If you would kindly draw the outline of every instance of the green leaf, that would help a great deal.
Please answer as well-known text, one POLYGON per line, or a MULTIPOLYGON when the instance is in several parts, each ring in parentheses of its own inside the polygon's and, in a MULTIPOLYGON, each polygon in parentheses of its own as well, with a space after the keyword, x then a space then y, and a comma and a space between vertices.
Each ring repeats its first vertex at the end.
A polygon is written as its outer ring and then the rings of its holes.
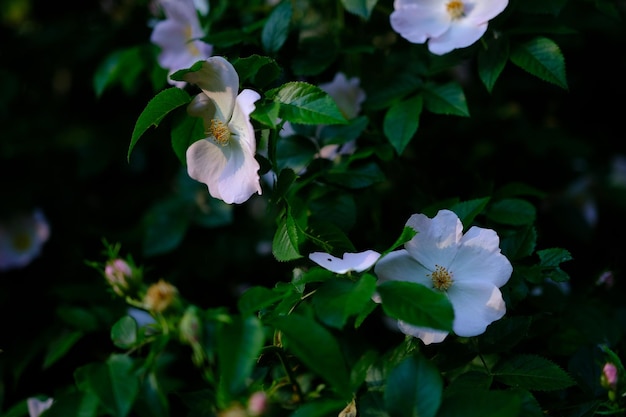
POLYGON ((535 250, 537 238, 537 233, 535 228, 529 225, 515 230, 506 231, 501 233, 501 248, 504 255, 511 260, 521 259, 531 255, 535 250))
POLYGON ((185 113, 181 115, 176 115, 171 132, 171 144, 174 152, 183 166, 186 166, 186 152, 189 146, 195 142, 204 138, 204 123, 202 119, 198 117, 190 117, 185 113))
POLYGON ((244 83, 246 80, 250 79, 256 84, 264 86, 275 80, 281 72, 281 69, 275 60, 269 57, 268 57, 255 54, 244 58, 239 58, 233 61, 232 64, 239 76, 240 83, 244 83))
POLYGON ((127 416, 131 409, 139 391, 139 381, 137 377, 134 373, 134 364, 132 359, 125 355, 113 354, 107 359, 106 363, 96 363, 87 365, 79 369, 83 375, 88 385, 98 398, 101 405, 105 408, 115 417, 123 417, 127 416))
MULTIPOLYGON (((100 414, 98 412, 99 399, 95 393, 90 391, 86 392, 67 392, 60 395, 55 395, 53 404, 41 417, 95 417, 100 414)), ((21 413, 19 416, 13 416, 16 417, 24 417, 21 413)), ((7 415, 3 417, 11 417, 7 415)))
POLYGON ((266 52, 272 54, 280 50, 288 36, 292 13, 291 2, 287 1, 283 1, 277 6, 273 10, 269 16, 262 30, 261 37, 263 47, 266 52))
POLYGON ((136 320, 129 316, 124 316, 114 324, 111 330, 111 339, 116 346, 124 349, 128 349, 132 347, 136 344, 138 339, 137 334, 138 328, 136 320))
POLYGON ((450 207, 450 210, 454 212, 459 218, 464 226, 465 230, 469 228, 477 215, 481 213, 489 202, 491 197, 486 197, 460 202, 455 204, 450 207))
POLYGON ((342 3, 345 9, 350 12, 367 20, 369 19, 372 11, 377 4, 378 0, 341 0, 342 3))
POLYGON ((554 84, 564 89, 568 89, 565 70, 565 63, 564 58, 557 44, 549 38, 541 37, 537 37, 529 41, 514 47, 510 56, 511 62, 535 76, 543 80, 554 84))
POLYGON ((488 209, 486 214, 489 219, 498 223, 516 226, 520 226, 532 224, 535 220, 536 216, 536 209, 532 204, 525 200, 514 198, 508 198, 494 202, 488 209))
POLYGON ((518 316, 505 317, 493 323, 488 326, 486 332, 481 335, 477 338, 480 353, 496 353, 509 351, 526 337, 532 320, 528 317, 518 316))
POLYGON ((321 325, 312 319, 302 316, 293 314, 286 316, 278 317, 270 323, 283 334, 282 339, 287 350, 291 352, 307 366, 310 370, 326 380, 332 386, 336 392, 346 399, 351 398, 350 379, 348 369, 337 342, 331 333, 321 325))
POLYGON ((277 260, 283 262, 297 259, 303 257, 299 252, 296 225, 294 219, 290 216, 285 216, 279 223, 273 238, 272 247, 272 252, 277 260))
POLYGON ((244 316, 249 315, 266 308, 279 301, 284 297, 283 293, 271 290, 265 287, 259 286, 255 286, 246 290, 239 299, 237 305, 240 312, 244 316))
POLYGON ((180 88, 173 87, 164 90, 159 93, 149 101, 137 120, 131 138, 130 146, 128 150, 127 159, 130 160, 130 156, 134 147, 143 134, 152 126, 157 127, 166 115, 180 106, 188 104, 190 100, 190 95, 180 88))
POLYGON ((318 87, 308 83, 295 81, 286 83, 280 87, 270 90, 266 94, 267 97, 281 104, 280 113, 280 117, 287 121, 294 123, 307 124, 346 124, 347 122, 332 97, 318 87))
POLYGON ((376 183, 383 182, 386 178, 383 172, 376 162, 368 162, 370 163, 355 165, 351 165, 349 169, 344 171, 342 168, 333 169, 324 176, 330 182, 345 187, 353 189, 359 189, 367 187, 376 183))
POLYGON ((263 326, 259 319, 253 316, 244 317, 234 316, 231 323, 221 323, 216 335, 219 378, 218 393, 218 399, 224 408, 239 394, 247 388, 247 384, 265 340, 263 326))
POLYGON ((451 82, 443 85, 427 84, 424 93, 424 103, 426 107, 430 112, 438 114, 453 115, 468 117, 470 116, 465 96, 461 86, 455 82, 451 82))
POLYGON ((569 261, 573 259, 569 251, 565 249, 561 248, 551 248, 537 251, 537 255, 539 256, 540 260, 540 267, 559 267, 561 263, 569 261))
POLYGON ((141 385, 140 394, 135 408, 137 409, 139 415, 154 417, 170 417, 168 397, 159 383, 159 380, 155 372, 151 372, 145 376, 141 385))
POLYGON ((408 99, 400 101, 392 105, 386 113, 384 119, 383 126, 384 134, 400 156, 417 131, 419 124, 419 119, 422 111, 423 103, 422 95, 418 95, 408 99))
POLYGON ((503 359, 497 363, 492 372, 496 380, 507 385, 533 391, 546 391, 562 389, 569 387, 575 384, 572 378, 563 370, 559 366, 547 359, 536 355, 526 354, 521 354, 503 359))
POLYGON ((43 364, 43 369, 47 369, 65 355, 85 334, 81 331, 70 331, 72 332, 65 331, 54 338, 48 345, 43 364))
POLYGON ((443 379, 434 364, 419 353, 404 360, 394 368, 390 372, 385 390, 384 398, 386 407, 392 417, 404 417, 409 416, 432 417, 436 415, 441 403, 443 387, 443 379))
POLYGON ((338 415, 341 410, 346 406, 346 402, 342 400, 322 399, 308 402, 298 407, 289 417, 326 417, 330 415, 338 415))
POLYGON ((451 331, 454 317, 454 312, 451 304, 445 294, 434 291, 422 285, 414 283, 401 281, 388 281, 378 285, 378 292, 382 299, 382 306, 385 313, 393 318, 399 319, 412 325, 447 331, 451 331))
POLYGON ((342 329, 350 317, 356 315, 363 310, 370 301, 376 289, 376 279, 371 275, 366 274, 356 282, 346 279, 338 279, 325 282, 318 288, 313 297, 313 306, 318 317, 325 325, 339 329, 342 329))
POLYGON ((386 254, 394 250, 400 246, 411 240, 417 233, 414 229, 408 226, 405 226, 401 234, 395 242, 385 251, 384 251, 382 255, 386 254))
POLYGON ((355 247, 344 232, 336 225, 328 221, 311 221, 311 224, 307 230, 309 240, 321 248, 325 252, 330 253, 355 252, 355 247))
POLYGON ((189 204, 175 196, 165 200, 157 202, 146 212, 143 220, 145 229, 145 233, 143 239, 143 252, 145 256, 153 256, 171 251, 178 247, 182 241, 188 229, 191 219, 189 215, 189 204))
POLYGON ((121 84, 126 93, 134 93, 138 86, 138 79, 146 67, 150 54, 146 47, 142 46, 133 46, 128 48, 117 50, 108 55, 100 64, 94 73, 93 84, 96 96, 100 97, 106 88, 117 83, 121 84))
POLYGON ((489 92, 491 92, 495 83, 503 70, 509 58, 510 50, 508 39, 504 38, 494 39, 496 38, 490 38, 487 42, 486 48, 481 48, 478 53, 478 73, 481 80, 489 92))
POLYGON ((300 76, 309 76, 318 75, 328 68, 335 61, 340 50, 340 46, 335 36, 310 36, 300 40, 298 46, 298 50, 291 62, 291 67, 294 74, 300 76))
POLYGON ((56 313, 59 317, 61 319, 72 327, 83 331, 84 332, 92 332, 98 330, 98 320, 93 312, 85 308, 75 306, 61 305, 56 309, 56 313))
POLYGON ((445 391, 443 402, 436 417, 521 417, 522 402, 518 393, 507 391, 488 391, 481 389, 468 389, 465 391, 455 390, 449 394, 445 391))

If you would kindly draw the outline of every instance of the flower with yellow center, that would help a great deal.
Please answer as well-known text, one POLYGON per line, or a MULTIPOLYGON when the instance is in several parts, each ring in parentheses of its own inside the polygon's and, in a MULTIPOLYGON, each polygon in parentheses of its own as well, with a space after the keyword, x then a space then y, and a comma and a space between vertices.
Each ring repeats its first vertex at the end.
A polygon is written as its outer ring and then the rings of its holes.
POLYGON ((39 255, 45 242, 48 240, 50 233, 50 228, 46 219, 42 211, 38 210, 28 213, 19 213, 7 219, 0 220, 0 271, 5 270, 24 267, 39 255))
MULTIPOLYGON (((190 68, 195 62, 211 57, 213 47, 201 40, 205 35, 200 23, 197 11, 192 0, 162 0, 158 3, 162 6, 166 18, 155 25, 151 37, 151 42, 160 47, 161 51, 157 58, 160 66, 168 71, 169 75, 181 69, 190 68)), ((185 82, 172 80, 168 77, 168 83, 181 88, 185 86, 185 82)))
MULTIPOLYGON (((511 263, 501 252, 499 246, 499 238, 494 230, 477 227, 471 227, 464 235, 462 223, 454 212, 447 210, 440 210, 432 219, 422 214, 414 214, 406 224, 418 233, 402 249, 390 253, 382 258, 376 263, 375 272, 381 282, 391 280, 414 282, 446 294, 453 307, 454 313, 453 330, 456 335, 467 337, 475 336, 484 332, 489 324, 503 317, 506 307, 499 288, 506 284, 512 273, 511 263)), ((425 344, 441 342, 447 337, 447 332, 415 326, 399 321, 399 329, 406 334, 420 338, 425 344)))
POLYGON ((508 6, 508 0, 394 0, 394 11, 390 16, 390 22, 393 30, 412 43, 424 43, 428 41, 428 48, 433 54, 442 55, 455 49, 467 47, 479 40, 487 30, 488 22, 502 12, 508 6))
POLYGON ((256 139, 249 117, 261 95, 252 90, 245 89, 238 94, 239 78, 235 69, 225 58, 217 56, 206 59, 199 70, 185 73, 184 80, 199 87, 203 91, 194 97, 188 108, 188 114, 203 119, 205 138, 195 142, 188 148, 186 154, 187 169, 190 177, 207 185, 210 194, 215 198, 220 199, 229 204, 246 202, 254 193, 261 194, 260 179, 258 172, 260 167, 255 158, 256 146, 256 139))

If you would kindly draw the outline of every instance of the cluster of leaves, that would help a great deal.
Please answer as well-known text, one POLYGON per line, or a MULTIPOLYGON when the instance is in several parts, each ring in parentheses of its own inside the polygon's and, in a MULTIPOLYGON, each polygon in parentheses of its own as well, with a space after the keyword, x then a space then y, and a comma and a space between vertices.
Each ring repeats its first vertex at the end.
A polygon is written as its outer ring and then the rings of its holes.
MULTIPOLYGON (((56 400, 45 416, 97 416, 250 415, 250 396, 259 391, 267 395, 266 415, 305 417, 334 415, 387 416, 591 416, 598 412, 621 412, 621 395, 610 399, 599 375, 604 362, 620 363, 617 348, 623 345, 626 309, 598 301, 584 292, 568 294, 570 251, 542 238, 538 209, 547 199, 548 181, 513 173, 519 162, 483 167, 484 154, 507 155, 497 136, 510 134, 517 126, 507 123, 506 104, 517 91, 516 83, 535 84, 557 98, 568 90, 564 56, 559 46, 576 33, 575 18, 591 9, 621 19, 619 7, 611 1, 581 2, 562 0, 512 1, 502 15, 490 22, 489 31, 479 44, 437 58, 422 45, 411 45, 390 32, 388 21, 392 1, 283 1, 272 7, 262 1, 235 2, 216 0, 202 21, 217 55, 227 56, 239 74, 241 87, 252 88, 263 95, 251 116, 259 141, 261 173, 272 178, 249 203, 263 202, 262 214, 250 213, 209 198, 205 187, 190 180, 184 172, 186 147, 204 137, 200 120, 187 116, 185 109, 195 91, 165 86, 165 72, 155 64, 156 49, 146 43, 116 50, 102 62, 93 79, 97 96, 117 87, 130 97, 145 80, 155 92, 137 119, 126 157, 131 160, 145 143, 165 130, 181 170, 173 178, 173 191, 152 202, 142 218, 141 255, 161 268, 158 273, 181 283, 180 302, 144 325, 125 313, 124 299, 107 308, 64 306, 57 309, 65 328, 46 349, 43 369, 59 364, 85 336, 106 327, 113 348, 72 371, 73 380, 49 393, 56 400), (413 234, 402 225, 416 211, 431 216, 444 207, 455 211, 466 228, 476 224, 496 230, 515 272, 503 290, 508 314, 474 339, 451 336, 442 344, 426 346, 391 329, 389 319, 451 331, 453 312, 445 296, 402 281, 379 284, 371 271, 340 276, 309 263, 307 253, 319 250, 337 255, 369 248, 386 253, 403 245, 413 234), (338 70, 359 77, 368 97, 361 116, 347 121, 329 95, 316 86, 338 70), (346 143, 358 139, 357 151, 333 161, 315 157, 322 145, 346 143), (233 302, 220 303, 228 281, 249 287, 236 293, 233 302), (234 266, 242 261, 278 265, 264 270, 234 266), (270 257, 255 253, 256 243, 271 241, 270 257), (287 121, 297 133, 287 138, 278 134, 287 121), (182 260, 205 257, 211 263, 183 265, 182 260), (211 282, 184 285, 184 274, 211 282), (212 237, 209 245, 198 243, 208 235, 231 235, 236 237, 212 237), (202 295, 214 291, 216 303, 202 295)), ((5 412, 12 417, 26 414, 24 400, 5 412)), ((524 157, 542 149, 536 141, 521 146, 524 157)), ((107 262, 119 256, 118 250, 108 249, 107 262)), ((144 278, 157 278, 148 268, 144 278)), ((130 300, 141 307, 141 296, 130 300)))

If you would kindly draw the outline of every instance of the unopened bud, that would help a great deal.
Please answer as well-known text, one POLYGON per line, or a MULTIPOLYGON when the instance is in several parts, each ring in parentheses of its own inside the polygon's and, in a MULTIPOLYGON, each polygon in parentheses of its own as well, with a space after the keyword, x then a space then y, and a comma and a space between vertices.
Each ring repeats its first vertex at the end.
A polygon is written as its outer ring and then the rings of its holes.
POLYGON ((613 363, 607 362, 603 367, 602 371, 601 380, 601 385, 608 390, 615 391, 617 387, 618 377, 618 371, 616 367, 613 363))
POLYGON ((248 401, 248 414, 253 417, 259 416, 265 413, 267 409, 267 395, 262 391, 257 391, 251 395, 248 401))
POLYGON ((119 259, 114 259, 107 262, 104 273, 106 280, 117 295, 124 296, 130 287, 130 281, 133 276, 132 270, 126 261, 119 259))
POLYGON ((150 285, 144 298, 144 305, 147 310, 159 313, 165 310, 174 302, 178 292, 176 287, 161 279, 156 283, 150 285))
POLYGON ((189 306, 181 319, 179 326, 179 335, 182 342, 190 344, 197 344, 200 340, 202 332, 202 324, 198 314, 198 309, 194 306, 189 306))

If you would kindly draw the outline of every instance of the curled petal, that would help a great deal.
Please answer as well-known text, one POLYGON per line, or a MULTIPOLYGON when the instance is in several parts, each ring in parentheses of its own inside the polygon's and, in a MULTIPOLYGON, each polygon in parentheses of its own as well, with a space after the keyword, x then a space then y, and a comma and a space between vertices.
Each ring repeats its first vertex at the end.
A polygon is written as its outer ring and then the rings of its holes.
POLYGON ((482 0, 474 3, 473 7, 466 17, 466 20, 475 24, 480 24, 485 23, 492 19, 504 11, 504 10, 508 5, 508 0, 482 0))
POLYGON ((241 146, 243 148, 253 155, 256 151, 256 140, 251 122, 250 121, 250 115, 255 108, 255 103, 261 96, 253 90, 245 89, 238 95, 233 113, 232 118, 229 124, 229 129, 237 136, 241 146))
POLYGON ((196 85, 202 89, 204 94, 212 100, 215 104, 220 120, 227 121, 231 119, 234 108, 239 86, 239 77, 235 69, 227 60, 220 56, 216 56, 207 59, 203 62, 202 66, 198 71, 190 72, 184 75, 184 80, 188 82, 196 85))
POLYGON ((189 104, 187 108, 188 114, 194 117, 199 117, 203 119, 204 125, 206 130, 210 126, 211 120, 218 118, 217 111, 218 111, 213 100, 212 100, 207 96, 202 93, 195 96, 189 104))
POLYGON ((338 258, 323 252, 316 252, 309 254, 309 259, 326 269, 339 274, 343 274, 352 271, 361 272, 371 267, 379 259, 380 255, 377 251, 370 250, 358 253, 344 253, 343 258, 338 258))

